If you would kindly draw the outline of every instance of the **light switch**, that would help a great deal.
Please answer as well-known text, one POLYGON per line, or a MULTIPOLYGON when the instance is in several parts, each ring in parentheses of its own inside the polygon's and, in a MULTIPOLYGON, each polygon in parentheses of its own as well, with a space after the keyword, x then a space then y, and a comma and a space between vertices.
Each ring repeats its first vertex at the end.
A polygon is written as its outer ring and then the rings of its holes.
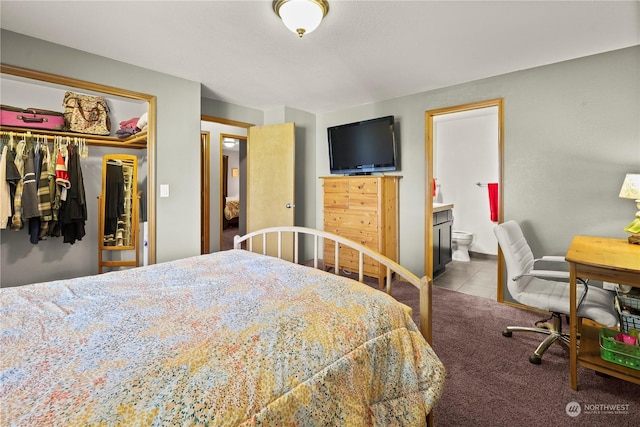
POLYGON ((160 198, 169 197, 169 185, 167 184, 164 184, 160 185, 160 198))

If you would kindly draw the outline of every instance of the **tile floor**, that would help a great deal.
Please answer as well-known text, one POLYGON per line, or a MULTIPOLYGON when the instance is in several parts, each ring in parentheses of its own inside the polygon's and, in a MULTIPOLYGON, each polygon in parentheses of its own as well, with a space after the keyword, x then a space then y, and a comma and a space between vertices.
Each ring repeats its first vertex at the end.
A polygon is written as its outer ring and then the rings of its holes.
POLYGON ((453 261, 446 265, 445 270, 434 278, 434 286, 440 287, 476 296, 497 299, 497 257, 485 255, 480 255, 475 257, 471 253, 471 261, 467 262, 453 261))

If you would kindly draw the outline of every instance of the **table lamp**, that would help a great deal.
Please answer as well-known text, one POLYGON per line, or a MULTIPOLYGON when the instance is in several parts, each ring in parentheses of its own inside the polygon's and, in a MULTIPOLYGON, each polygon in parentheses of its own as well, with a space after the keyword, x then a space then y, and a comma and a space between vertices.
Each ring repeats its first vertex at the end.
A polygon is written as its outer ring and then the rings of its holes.
POLYGON ((619 196, 620 198, 635 199, 639 211, 635 215, 635 219, 623 230, 632 235, 628 237, 629 243, 640 244, 640 174, 626 174, 619 196))

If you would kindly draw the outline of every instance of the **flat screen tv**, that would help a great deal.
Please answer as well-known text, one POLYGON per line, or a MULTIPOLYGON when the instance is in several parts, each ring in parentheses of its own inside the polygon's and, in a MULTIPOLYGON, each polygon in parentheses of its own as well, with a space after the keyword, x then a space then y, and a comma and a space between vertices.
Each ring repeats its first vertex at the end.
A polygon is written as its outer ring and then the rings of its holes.
POLYGON ((395 133, 394 116, 386 116, 373 119, 340 125, 327 128, 328 136, 330 170, 331 174, 343 174, 347 175, 366 174, 399 170, 398 153, 395 133))

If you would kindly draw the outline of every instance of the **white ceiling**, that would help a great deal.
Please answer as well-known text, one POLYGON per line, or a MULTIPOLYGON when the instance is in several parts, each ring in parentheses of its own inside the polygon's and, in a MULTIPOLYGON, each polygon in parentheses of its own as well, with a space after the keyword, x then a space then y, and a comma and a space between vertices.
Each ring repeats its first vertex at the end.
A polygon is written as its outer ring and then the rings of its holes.
POLYGON ((639 1, 358 1, 330 0, 330 11, 317 30, 301 39, 289 32, 273 11, 271 1, 9 1, 1 0, 0 7, 2 28, 201 83, 203 96, 263 110, 286 106, 314 113, 326 112, 439 88, 483 78, 640 44, 640 5, 639 1))

